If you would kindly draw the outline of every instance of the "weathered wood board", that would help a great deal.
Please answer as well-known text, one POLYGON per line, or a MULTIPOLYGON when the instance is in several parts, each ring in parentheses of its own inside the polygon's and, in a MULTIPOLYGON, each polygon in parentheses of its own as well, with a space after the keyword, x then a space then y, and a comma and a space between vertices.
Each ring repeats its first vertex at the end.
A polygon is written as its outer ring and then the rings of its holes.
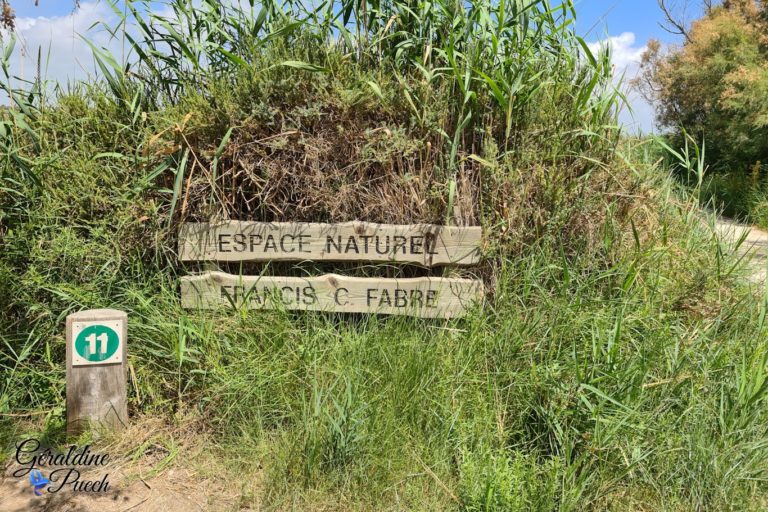
POLYGON ((406 315, 430 318, 447 318, 463 316, 475 302, 483 299, 483 284, 479 280, 427 277, 399 279, 367 278, 348 277, 334 274, 312 277, 241 276, 218 272, 207 272, 199 275, 183 277, 181 283, 181 298, 183 308, 215 309, 228 306, 245 307, 252 309, 276 309, 326 311, 406 315))
POLYGON ((415 263, 428 267, 447 264, 468 265, 477 263, 480 259, 481 227, 432 226, 428 224, 406 225, 392 225, 361 222, 357 221, 335 224, 288 222, 272 223, 233 221, 223 221, 218 223, 188 223, 182 226, 179 236, 179 256, 182 261, 300 261, 308 260, 323 261, 381 261, 415 263))
POLYGON ((90 427, 112 431, 124 428, 128 421, 127 406, 127 362, 126 358, 127 330, 127 314, 122 311, 110 309, 100 309, 77 312, 69 315, 66 320, 66 389, 67 433, 73 437, 90 427), (96 350, 87 350, 90 342, 96 346, 96 350))

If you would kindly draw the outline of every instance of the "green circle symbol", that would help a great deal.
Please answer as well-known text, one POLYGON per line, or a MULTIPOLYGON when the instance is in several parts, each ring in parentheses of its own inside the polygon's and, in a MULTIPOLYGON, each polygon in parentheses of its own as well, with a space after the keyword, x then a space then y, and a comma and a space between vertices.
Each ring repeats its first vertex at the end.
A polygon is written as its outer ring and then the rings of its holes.
POLYGON ((107 360, 115 354, 118 349, 119 343, 119 338, 117 333, 111 328, 104 325, 92 325, 83 329, 78 335, 75 341, 75 349, 82 358, 90 362, 101 362, 107 360))

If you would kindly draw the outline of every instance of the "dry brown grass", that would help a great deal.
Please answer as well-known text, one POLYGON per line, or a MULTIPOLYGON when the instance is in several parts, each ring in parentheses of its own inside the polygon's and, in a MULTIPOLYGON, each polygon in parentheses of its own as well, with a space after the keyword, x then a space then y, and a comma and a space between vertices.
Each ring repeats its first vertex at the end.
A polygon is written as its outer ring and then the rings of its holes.
MULTIPOLYGON (((313 106, 297 104, 281 114, 282 121, 268 125, 252 121, 237 126, 219 159, 215 173, 211 162, 220 142, 205 135, 211 126, 203 114, 186 116, 181 124, 157 137, 156 148, 186 148, 190 150, 176 222, 205 221, 214 218, 261 221, 342 222, 352 220, 398 224, 420 223, 482 225, 485 229, 484 249, 488 257, 482 265, 470 270, 451 270, 454 274, 480 276, 493 289, 500 256, 521 254, 543 237, 557 241, 565 254, 583 254, 586 250, 610 262, 610 254, 600 254, 606 225, 620 235, 616 248, 634 244, 635 233, 644 239, 657 221, 651 189, 633 174, 622 169, 606 152, 608 162, 601 164, 575 157, 553 160, 546 157, 531 158, 532 149, 517 158, 476 157, 460 152, 456 172, 448 171, 442 160, 446 150, 439 136, 408 127, 403 120, 372 107, 360 112, 347 112, 330 105, 313 106), (452 203, 450 197, 451 179, 456 181, 456 193, 452 203)), ((241 264, 221 267, 236 273, 297 273, 330 271, 369 276, 371 266, 350 264, 305 264, 301 269, 292 264, 241 264)), ((445 270, 377 266, 373 274, 383 277, 443 275, 445 270)), ((528 146, 543 145, 539 140, 531 139, 528 146)), ((471 147, 483 146, 482 138, 471 147)))

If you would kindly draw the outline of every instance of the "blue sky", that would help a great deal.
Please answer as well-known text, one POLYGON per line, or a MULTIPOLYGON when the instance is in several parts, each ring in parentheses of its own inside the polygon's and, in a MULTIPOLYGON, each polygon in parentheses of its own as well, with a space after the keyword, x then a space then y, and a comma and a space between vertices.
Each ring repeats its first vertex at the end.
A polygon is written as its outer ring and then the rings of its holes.
MULTIPOLYGON (((634 33, 638 41, 644 44, 648 40, 653 38, 658 39, 667 44, 679 42, 679 37, 671 35, 660 27, 659 23, 663 21, 663 15, 655 0, 576 0, 577 18, 577 28, 581 35, 585 35, 590 40, 601 38, 608 34, 613 36, 626 32, 634 33)), ((693 7, 696 2, 691 2, 691 6, 686 14, 688 19, 693 19, 700 14, 700 10, 693 7)), ((682 5, 683 1, 670 2, 670 5, 682 5)))
MULTIPOLYGON (((664 16, 656 0, 575 0, 577 13, 577 31, 588 41, 607 41, 613 51, 613 60, 617 74, 623 73, 627 79, 637 76, 639 59, 649 39, 656 39, 666 46, 681 44, 681 37, 671 34, 662 28, 664 16)), ((651 132, 655 130, 655 110, 636 93, 628 90, 627 95, 632 111, 626 110, 620 114, 620 121, 631 131, 651 132)), ((692 1, 687 11, 681 11, 678 7, 685 5, 685 1, 673 0, 667 3, 674 9, 675 14, 688 21, 699 17, 702 13, 700 2, 692 1)))
MULTIPOLYGON (((110 9, 103 1, 91 0, 81 0, 81 8, 73 13, 74 2, 70 0, 40 0, 38 8, 34 6, 35 0, 14 0, 12 4, 17 14, 17 31, 24 44, 26 58, 17 57, 18 72, 29 75, 34 67, 38 46, 42 46, 44 55, 50 50, 47 69, 47 78, 65 81, 69 78, 83 76, 92 66, 89 49, 77 38, 76 33, 83 33, 95 22, 112 16, 110 9)), ((679 43, 679 38, 664 31, 659 24, 664 18, 655 0, 576 0, 577 16, 576 28, 579 33, 596 48, 601 44, 609 44, 613 50, 614 64, 618 75, 623 72, 630 79, 637 71, 637 64, 648 40, 652 38, 659 39, 667 46, 679 43)), ((631 130, 651 131, 653 127, 653 109, 635 94, 629 94, 630 102, 635 112, 634 117, 625 112, 621 116, 622 122, 631 130)), ((692 8, 686 15, 689 20, 701 14, 692 8)), ((676 5, 681 5, 683 0, 678 0, 676 5)))
MULTIPOLYGON (((674 41, 673 37, 661 30, 658 24, 663 18, 655 0, 576 0, 577 13, 579 17, 577 23, 580 33, 586 34, 593 25, 598 26, 588 34, 595 38, 605 34, 606 24, 609 29, 608 33, 614 35, 624 32, 634 32, 639 40, 644 41, 650 38, 656 38, 666 41, 674 41)), ((65 16, 72 13, 74 2, 69 0, 40 0, 38 8, 34 6, 36 0, 16 0, 12 3, 18 17, 59 16, 65 16)), ((690 15, 696 14, 695 10, 691 10, 690 15)))

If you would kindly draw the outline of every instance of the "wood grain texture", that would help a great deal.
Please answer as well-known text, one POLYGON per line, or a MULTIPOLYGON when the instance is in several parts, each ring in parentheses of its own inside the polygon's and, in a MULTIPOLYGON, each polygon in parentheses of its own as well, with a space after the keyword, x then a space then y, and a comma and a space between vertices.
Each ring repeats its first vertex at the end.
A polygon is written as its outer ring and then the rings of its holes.
POLYGON ((126 362, 127 332, 127 313, 118 310, 100 309, 79 312, 69 315, 66 320, 66 387, 67 435, 76 436, 91 427, 118 430, 127 425, 127 366, 126 362), (79 366, 72 365, 74 346, 72 323, 76 322, 99 321, 112 321, 122 319, 122 363, 79 366))
POLYGON ((471 265, 480 261, 481 227, 438 226, 429 224, 397 225, 369 223, 356 221, 336 224, 285 222, 270 223, 235 221, 223 221, 215 223, 188 223, 182 226, 179 235, 179 257, 183 261, 379 261, 413 263, 429 267, 437 265, 471 265))
POLYGON ((182 307, 192 309, 217 309, 223 307, 247 307, 251 309, 275 309, 373 313, 416 316, 428 318, 447 318, 464 316, 472 306, 483 299, 483 283, 477 280, 430 277, 395 279, 349 277, 333 274, 314 277, 240 276, 219 272, 207 272, 200 275, 183 277, 181 283, 182 307))

